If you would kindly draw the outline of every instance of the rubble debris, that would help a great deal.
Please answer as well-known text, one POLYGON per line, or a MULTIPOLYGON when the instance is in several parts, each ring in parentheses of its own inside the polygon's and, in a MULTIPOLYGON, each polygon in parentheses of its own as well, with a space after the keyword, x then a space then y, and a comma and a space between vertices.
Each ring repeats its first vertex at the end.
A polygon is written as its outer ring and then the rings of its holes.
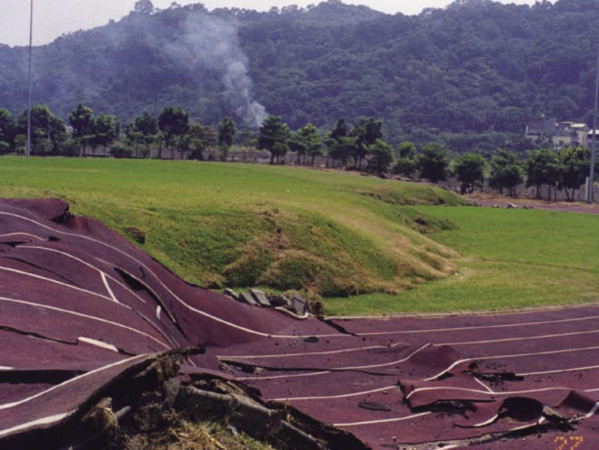
POLYGON ((232 289, 228 288, 226 288, 225 290, 224 288, 223 295, 238 301, 240 300, 240 296, 237 292, 232 289))
POLYGON ((308 312, 308 308, 306 299, 296 294, 294 294, 291 299, 292 305, 293 305, 293 309, 295 313, 301 316, 306 315, 308 312))
POLYGON ((260 306, 265 307, 270 307, 272 306, 269 300, 264 292, 260 290, 251 288, 250 293, 254 299, 260 306))
POLYGON ((282 294, 275 294, 270 296, 269 295, 269 300, 272 306, 275 307, 281 307, 288 308, 292 306, 291 300, 284 295, 282 294))
POLYGON ((259 304, 250 293, 247 293, 243 292, 239 294, 239 298, 242 303, 245 303, 254 306, 259 306, 259 304))

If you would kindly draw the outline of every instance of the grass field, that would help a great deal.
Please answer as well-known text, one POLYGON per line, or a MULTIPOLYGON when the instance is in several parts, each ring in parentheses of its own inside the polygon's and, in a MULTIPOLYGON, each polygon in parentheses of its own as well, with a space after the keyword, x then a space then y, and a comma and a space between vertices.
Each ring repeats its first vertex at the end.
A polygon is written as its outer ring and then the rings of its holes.
POLYGON ((249 165, 202 163, 186 161, 145 161, 98 159, 25 158, 7 157, 0 159, 0 197, 59 197, 69 202, 74 213, 96 217, 127 236, 126 228, 136 228, 146 234, 145 250, 189 281, 212 287, 261 285, 281 290, 306 288, 327 296, 392 291, 417 285, 427 280, 442 278, 456 269, 450 258, 457 256, 452 251, 419 233, 420 228, 437 229, 445 223, 426 219, 405 205, 418 204, 457 204, 461 200, 448 192, 427 186, 401 183, 360 176, 292 168, 249 165))
POLYGON ((368 314, 375 310, 381 312, 428 312, 509 309, 599 301, 599 215, 532 210, 461 207, 451 208, 418 207, 419 211, 431 216, 451 221, 456 225, 455 229, 436 233, 429 236, 441 243, 458 251, 461 256, 457 261, 459 272, 442 280, 433 281, 413 290, 403 292, 396 296, 374 294, 355 297, 348 301, 342 298, 327 300, 327 312, 334 314, 368 314))
POLYGON ((363 314, 507 309, 599 300, 599 215, 523 210, 488 209, 459 206, 460 200, 448 192, 418 184, 408 184, 355 175, 281 167, 165 161, 0 158, 0 197, 59 197, 69 202, 74 213, 95 217, 127 236, 126 227, 134 227, 146 233, 144 249, 187 280, 212 287, 261 285, 276 290, 308 288, 327 297, 325 305, 328 314, 363 314))

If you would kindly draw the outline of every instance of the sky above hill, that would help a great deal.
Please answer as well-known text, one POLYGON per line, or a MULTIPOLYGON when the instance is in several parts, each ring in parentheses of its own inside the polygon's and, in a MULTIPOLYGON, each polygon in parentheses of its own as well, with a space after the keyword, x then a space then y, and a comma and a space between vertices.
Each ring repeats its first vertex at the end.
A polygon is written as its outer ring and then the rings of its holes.
MULTIPOLYGON (((110 20, 118 20, 132 10, 136 0, 34 0, 35 15, 34 24, 34 44, 39 45, 49 43, 62 34, 82 29, 87 29, 106 24, 110 20)), ((0 14, 0 43, 10 45, 27 45, 29 38, 29 0, 2 0, 2 8, 0 14)), ((424 8, 443 8, 454 0, 344 0, 349 4, 361 4, 386 13, 419 14, 424 8)), ((252 9, 267 10, 273 6, 282 7, 291 4, 302 6, 319 3, 319 0, 269 0, 262 2, 257 7, 255 0, 178 0, 178 4, 202 3, 209 9, 220 7, 235 7, 252 9)), ((156 8, 167 8, 173 0, 152 0, 156 8)), ((534 4, 536 0, 501 0, 501 3, 534 4)))

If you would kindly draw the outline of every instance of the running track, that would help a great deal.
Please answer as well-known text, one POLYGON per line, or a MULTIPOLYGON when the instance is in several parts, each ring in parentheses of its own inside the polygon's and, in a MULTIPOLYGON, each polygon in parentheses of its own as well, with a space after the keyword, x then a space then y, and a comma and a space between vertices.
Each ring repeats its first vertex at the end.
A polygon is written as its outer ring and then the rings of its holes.
POLYGON ((93 393, 124 371, 170 349, 205 347, 206 353, 188 358, 180 371, 183 379, 190 380, 202 373, 216 374, 259 390, 264 400, 290 405, 320 421, 350 432, 371 448, 457 448, 477 441, 479 448, 599 449, 599 334, 599 306, 544 310, 519 314, 428 317, 337 319, 328 323, 314 319, 299 320, 275 310, 244 305, 207 290, 187 284, 111 230, 91 219, 69 216, 67 204, 57 200, 0 200, 0 448, 4 439, 61 425, 80 409, 93 393))

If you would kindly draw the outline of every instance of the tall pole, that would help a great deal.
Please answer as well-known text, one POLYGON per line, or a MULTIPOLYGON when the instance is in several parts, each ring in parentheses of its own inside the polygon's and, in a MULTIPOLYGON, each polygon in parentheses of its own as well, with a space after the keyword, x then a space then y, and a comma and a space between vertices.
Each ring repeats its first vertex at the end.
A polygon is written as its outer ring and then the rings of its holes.
POLYGON ((28 77, 28 109, 27 130, 27 134, 26 155, 28 158, 31 154, 31 126, 32 104, 32 57, 33 35, 33 0, 30 0, 30 25, 29 48, 29 54, 28 77))
POLYGON ((598 114, 599 92, 599 48, 598 46, 597 66, 596 73, 595 88, 594 107, 593 130, 591 151, 590 164, 589 178, 588 185, 588 196, 587 194, 588 203, 591 204, 594 202, 594 177, 595 155, 595 148, 597 128, 598 114))

